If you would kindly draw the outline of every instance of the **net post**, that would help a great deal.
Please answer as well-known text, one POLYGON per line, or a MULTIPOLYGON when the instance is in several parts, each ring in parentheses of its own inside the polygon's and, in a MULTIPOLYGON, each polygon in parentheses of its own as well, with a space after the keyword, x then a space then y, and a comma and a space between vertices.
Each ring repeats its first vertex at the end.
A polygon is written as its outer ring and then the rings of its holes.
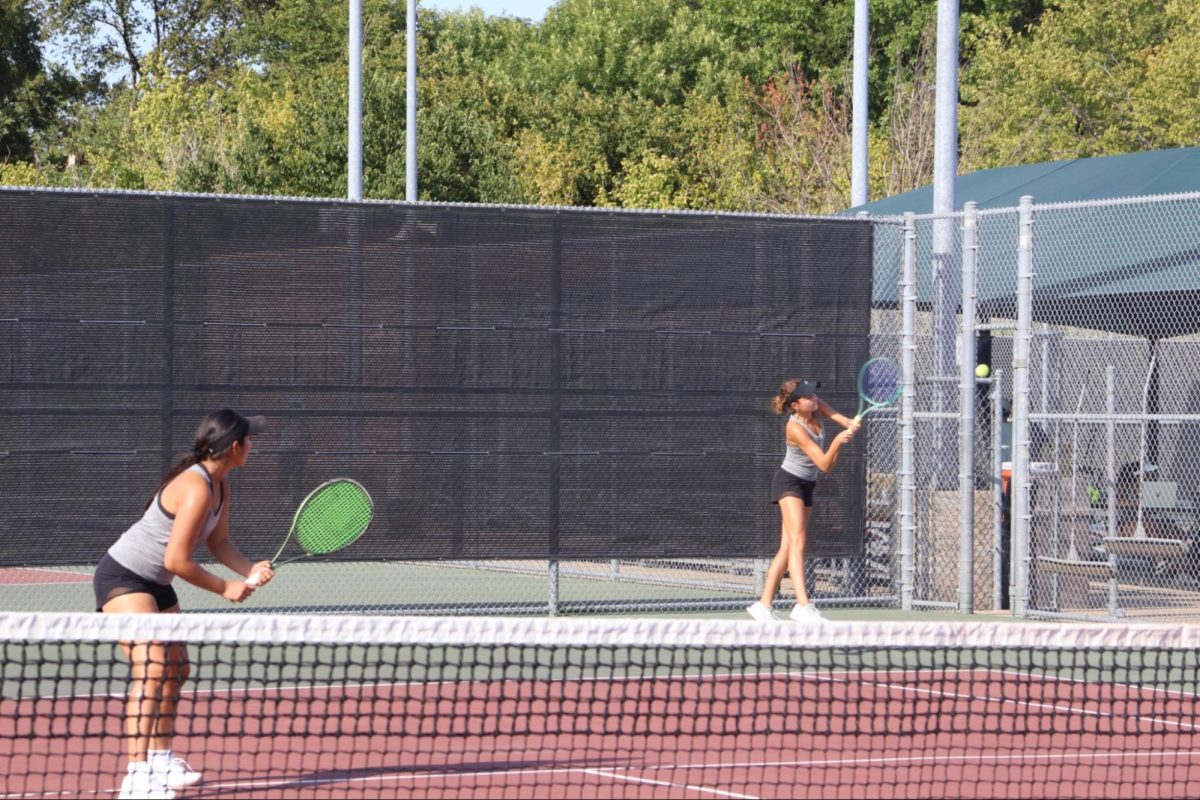
POLYGON ((963 614, 974 614, 974 530, 975 518, 974 499, 975 413, 975 373, 976 351, 975 337, 977 269, 977 205, 974 201, 965 203, 962 222, 961 281, 961 304, 962 310, 959 363, 959 505, 958 611, 963 614))
POLYGON ((1029 472, 1030 450, 1028 418, 1029 402, 1029 363, 1032 332, 1033 250, 1033 197, 1027 195, 1020 197, 1017 251, 1017 325, 1014 340, 1013 370, 1012 479, 1012 514, 1013 585, 1011 600, 1014 617, 1024 618, 1028 615, 1030 539, 1030 499, 1029 472))
POLYGON ((915 383, 915 360, 916 342, 915 327, 916 305, 916 287, 915 272, 917 241, 915 213, 904 214, 904 234, 903 257, 899 288, 902 301, 902 377, 904 388, 901 399, 900 449, 901 453, 900 476, 900 549, 901 565, 900 588, 902 610, 912 610, 914 595, 915 474, 914 461, 915 423, 913 394, 915 383))

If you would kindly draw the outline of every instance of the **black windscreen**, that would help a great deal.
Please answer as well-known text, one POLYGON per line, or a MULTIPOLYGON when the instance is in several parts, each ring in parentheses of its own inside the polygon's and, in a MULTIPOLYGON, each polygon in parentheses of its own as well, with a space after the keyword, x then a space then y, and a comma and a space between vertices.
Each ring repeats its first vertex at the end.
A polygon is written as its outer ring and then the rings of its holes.
MULTIPOLYGON (((795 375, 822 380, 822 398, 849 415, 856 409, 855 371, 867 357, 871 284, 871 225, 855 220, 171 196, 0 191, 0 360, 3 565, 94 563, 139 513, 162 472, 188 449, 199 419, 222 406, 269 417, 270 429, 255 439, 251 463, 233 474, 233 536, 245 553, 261 558, 278 547, 299 501, 315 485, 334 476, 354 477, 370 489, 378 509, 372 529, 339 559, 633 558, 768 557, 778 545, 779 519, 768 490, 783 453, 783 419, 769 414, 769 402, 781 380, 795 375)), ((852 556, 861 552, 864 446, 858 440, 819 483, 808 548, 811 556, 852 556)))

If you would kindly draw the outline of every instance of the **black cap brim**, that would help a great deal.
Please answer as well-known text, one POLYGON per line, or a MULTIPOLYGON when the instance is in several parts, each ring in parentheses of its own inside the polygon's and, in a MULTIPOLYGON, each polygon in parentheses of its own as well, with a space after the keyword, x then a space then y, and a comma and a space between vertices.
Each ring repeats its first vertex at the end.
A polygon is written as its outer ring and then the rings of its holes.
POLYGON ((820 381, 804 380, 800 380, 796 385, 789 397, 788 401, 789 403, 797 399, 812 396, 821 385, 820 381))

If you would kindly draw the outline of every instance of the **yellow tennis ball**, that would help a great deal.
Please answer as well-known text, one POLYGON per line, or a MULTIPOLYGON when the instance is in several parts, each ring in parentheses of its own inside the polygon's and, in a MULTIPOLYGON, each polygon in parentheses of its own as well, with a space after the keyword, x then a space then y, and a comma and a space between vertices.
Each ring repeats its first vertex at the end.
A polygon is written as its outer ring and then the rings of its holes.
POLYGON ((979 378, 987 378, 990 374, 990 369, 988 365, 980 363, 975 370, 975 375, 979 378))

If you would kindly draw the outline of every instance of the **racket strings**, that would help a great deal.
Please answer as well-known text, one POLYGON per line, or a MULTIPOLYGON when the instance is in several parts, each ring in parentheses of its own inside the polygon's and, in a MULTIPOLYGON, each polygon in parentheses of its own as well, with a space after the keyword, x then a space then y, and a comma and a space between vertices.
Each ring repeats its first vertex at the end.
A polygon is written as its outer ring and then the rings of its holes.
POLYGON ((901 378, 898 366, 889 361, 881 360, 872 360, 860 374, 859 387, 860 395, 868 402, 879 405, 890 403, 899 394, 901 386, 901 378))
POLYGON ((313 556, 334 552, 348 545, 360 536, 372 519, 373 509, 371 500, 365 489, 350 480, 329 485, 312 496, 298 514, 295 531, 295 540, 301 549, 313 556))

